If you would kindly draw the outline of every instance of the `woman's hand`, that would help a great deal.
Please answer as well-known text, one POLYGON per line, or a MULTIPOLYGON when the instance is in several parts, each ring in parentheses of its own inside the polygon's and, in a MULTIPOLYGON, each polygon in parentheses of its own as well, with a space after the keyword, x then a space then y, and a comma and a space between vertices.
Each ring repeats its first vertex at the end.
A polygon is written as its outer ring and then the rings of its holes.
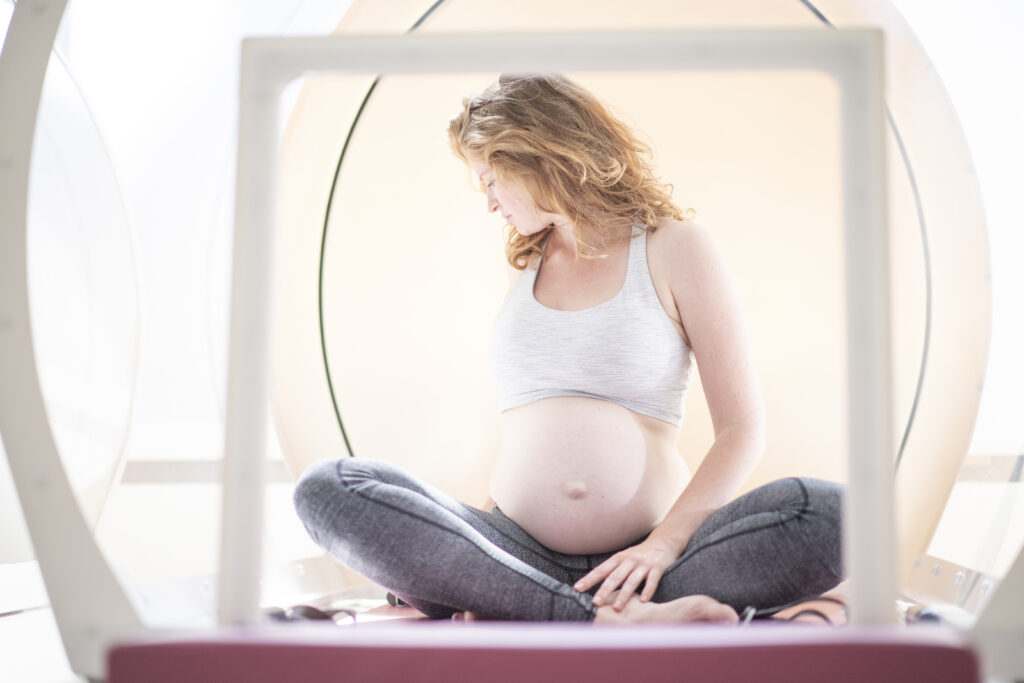
POLYGON ((602 585, 593 598, 593 604, 601 607, 613 592, 619 591, 612 606, 616 611, 620 611, 642 583, 644 588, 640 594, 641 601, 647 602, 653 597, 662 576, 666 570, 680 555, 676 545, 668 543, 649 537, 642 542, 617 553, 599 565, 576 583, 573 587, 578 591, 583 592, 603 581, 602 585))

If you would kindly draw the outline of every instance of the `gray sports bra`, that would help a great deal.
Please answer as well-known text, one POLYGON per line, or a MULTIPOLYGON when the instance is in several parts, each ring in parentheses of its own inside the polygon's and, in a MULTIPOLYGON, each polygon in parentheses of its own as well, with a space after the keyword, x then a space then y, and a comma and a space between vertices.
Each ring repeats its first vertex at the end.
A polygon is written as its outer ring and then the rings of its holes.
POLYGON ((533 295, 538 270, 527 268, 499 312, 493 328, 490 355, 490 370, 499 394, 501 412, 538 400, 558 396, 579 396, 603 399, 678 426, 682 423, 684 397, 688 386, 691 352, 664 311, 649 275, 646 248, 646 230, 630 240, 626 280, 618 295, 607 301, 582 311, 561 311, 542 306, 533 295))

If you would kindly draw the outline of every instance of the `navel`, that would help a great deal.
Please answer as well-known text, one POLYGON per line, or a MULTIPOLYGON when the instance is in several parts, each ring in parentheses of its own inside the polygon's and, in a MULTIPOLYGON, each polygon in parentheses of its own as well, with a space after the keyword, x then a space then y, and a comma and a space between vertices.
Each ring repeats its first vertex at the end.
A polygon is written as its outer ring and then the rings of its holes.
POLYGON ((587 486, 582 482, 575 481, 577 482, 570 482, 565 485, 565 491, 567 496, 571 499, 582 499, 587 495, 588 491, 587 486))

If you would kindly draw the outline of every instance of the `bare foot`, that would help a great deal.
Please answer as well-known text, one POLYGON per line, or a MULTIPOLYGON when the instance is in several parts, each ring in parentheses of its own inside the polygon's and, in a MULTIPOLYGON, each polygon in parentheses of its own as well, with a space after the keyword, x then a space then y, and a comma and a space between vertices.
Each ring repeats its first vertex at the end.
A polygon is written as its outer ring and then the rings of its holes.
MULTIPOLYGON (((642 602, 634 595, 619 612, 606 605, 599 608, 593 623, 600 624, 651 623, 716 622, 734 624, 738 622, 738 615, 732 608, 704 595, 691 595, 664 603, 642 602)), ((614 598, 609 596, 608 603, 612 603, 614 598)))
POLYGON ((461 622, 466 622, 485 621, 486 619, 474 613, 466 611, 467 612, 455 612, 452 616, 452 621, 461 622))

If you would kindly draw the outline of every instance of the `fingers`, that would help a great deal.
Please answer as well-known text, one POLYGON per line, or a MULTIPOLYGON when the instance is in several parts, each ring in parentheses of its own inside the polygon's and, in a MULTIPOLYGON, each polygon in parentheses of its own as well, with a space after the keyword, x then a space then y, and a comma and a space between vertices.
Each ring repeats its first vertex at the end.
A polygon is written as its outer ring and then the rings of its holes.
POLYGON ((595 606, 603 606, 613 593, 619 591, 613 601, 613 608, 620 612, 643 584, 643 590, 638 596, 644 603, 652 600, 662 577, 666 569, 674 558, 659 547, 647 548, 637 546, 616 554, 607 559, 574 584, 574 589, 584 593, 600 583, 600 587, 594 595, 592 601, 595 606))
POLYGON ((644 588, 640 596, 641 601, 646 602, 650 601, 653 597, 660 582, 664 569, 658 566, 653 566, 647 574, 645 581, 644 588))
POLYGON ((612 606, 617 611, 621 611, 628 601, 633 595, 640 584, 648 574, 646 568, 636 568, 628 577, 623 584, 612 606))
POLYGON ((606 561, 594 569, 574 584, 574 589, 580 592, 585 592, 595 585, 606 578, 611 572, 615 568, 616 564, 610 564, 606 561))
POLYGON ((593 600, 593 604, 599 606, 604 604, 608 597, 624 583, 632 574, 636 568, 635 562, 629 561, 622 561, 616 568, 607 578, 594 596, 593 600))

